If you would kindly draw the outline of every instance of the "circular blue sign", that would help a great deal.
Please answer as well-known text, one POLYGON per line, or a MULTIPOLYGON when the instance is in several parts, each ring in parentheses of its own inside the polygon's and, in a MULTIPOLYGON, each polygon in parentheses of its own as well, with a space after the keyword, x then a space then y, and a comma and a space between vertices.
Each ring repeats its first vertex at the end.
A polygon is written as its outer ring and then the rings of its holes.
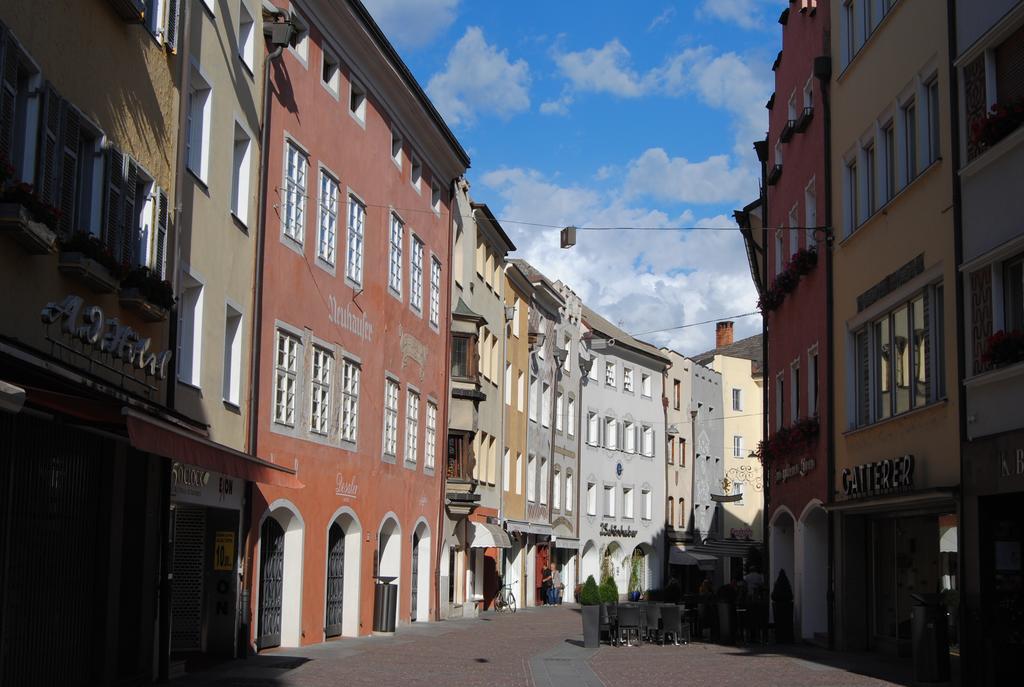
POLYGON ((616 473, 618 477, 621 477, 623 471, 623 467, 621 463, 622 462, 618 462, 616 466, 616 473))

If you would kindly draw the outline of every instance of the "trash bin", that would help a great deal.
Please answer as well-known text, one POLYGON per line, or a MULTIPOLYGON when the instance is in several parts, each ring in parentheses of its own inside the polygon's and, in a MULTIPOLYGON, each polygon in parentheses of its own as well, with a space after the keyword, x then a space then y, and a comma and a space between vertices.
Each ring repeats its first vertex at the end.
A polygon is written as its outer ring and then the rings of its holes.
POLYGON ((950 678, 950 665, 947 629, 948 625, 947 612, 939 594, 910 594, 914 601, 911 620, 912 644, 914 675, 915 681, 921 683, 937 683, 948 682, 950 678))
POLYGON ((373 633, 394 633, 396 626, 397 600, 398 587, 392 583, 396 577, 378 576, 375 581, 374 600, 373 633))

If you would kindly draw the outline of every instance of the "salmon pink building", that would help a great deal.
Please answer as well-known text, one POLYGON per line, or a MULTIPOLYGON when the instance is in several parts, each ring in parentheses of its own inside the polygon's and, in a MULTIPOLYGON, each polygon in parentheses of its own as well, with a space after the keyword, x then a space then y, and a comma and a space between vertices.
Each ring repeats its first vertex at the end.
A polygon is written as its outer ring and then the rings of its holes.
POLYGON ((268 81, 261 248, 257 272, 258 338, 254 364, 253 450, 276 463, 295 468, 301 489, 259 485, 252 497, 246 573, 251 583, 250 639, 256 648, 305 645, 336 636, 360 636, 374 631, 374 592, 378 577, 397 588, 397 623, 422 622, 434 617, 443 478, 438 456, 443 456, 447 424, 451 191, 470 159, 359 0, 291 2, 276 0, 295 29, 292 44, 272 66, 268 81))

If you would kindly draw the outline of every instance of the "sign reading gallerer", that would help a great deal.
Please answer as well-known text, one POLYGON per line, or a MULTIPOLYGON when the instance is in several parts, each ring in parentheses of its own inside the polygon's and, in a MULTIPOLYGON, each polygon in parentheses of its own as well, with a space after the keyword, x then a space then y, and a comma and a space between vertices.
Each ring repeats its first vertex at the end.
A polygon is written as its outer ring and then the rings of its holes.
POLYGON ((914 466, 914 455, 908 454, 899 457, 855 466, 843 469, 841 475, 843 491, 848 498, 862 498, 870 496, 878 496, 907 491, 913 488, 914 466))

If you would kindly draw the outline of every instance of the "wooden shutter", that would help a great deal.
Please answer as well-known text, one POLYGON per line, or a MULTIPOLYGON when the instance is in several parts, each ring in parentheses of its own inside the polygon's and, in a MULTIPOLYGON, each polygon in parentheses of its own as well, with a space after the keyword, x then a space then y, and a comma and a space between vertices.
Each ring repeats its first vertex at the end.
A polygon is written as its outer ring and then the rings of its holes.
POLYGON ((122 232, 121 228, 123 223, 122 204, 122 190, 124 174, 124 156, 115 148, 111 147, 106 150, 106 192, 105 213, 103 229, 103 239, 106 246, 117 256, 122 232))
POLYGON ((870 327, 863 330, 856 335, 856 342, 858 367, 857 382, 857 426, 863 426, 870 423, 870 412, 872 395, 871 388, 870 351, 870 327))
POLYGON ((122 191, 122 200, 124 216, 120 244, 117 254, 120 261, 125 264, 132 266, 136 266, 135 245, 137 245, 140 231, 139 212, 136 208, 135 200, 137 188, 139 181, 139 170, 137 164, 129 158, 126 164, 126 171, 122 191))
POLYGON ((153 265, 153 269, 162 279, 166 279, 166 258, 169 208, 168 207, 168 199, 166 193, 163 189, 158 189, 156 194, 157 198, 157 210, 156 231, 155 248, 153 265))
POLYGON ((995 62, 997 101, 1005 105, 1010 105, 1019 99, 1024 98, 1024 25, 995 49, 995 62))
POLYGON ((12 160, 12 150, 18 68, 19 62, 16 46, 5 30, 0 26, 0 163, 12 160))
POLYGON ((168 0, 166 12, 167 12, 165 26, 164 41, 167 48, 171 53, 177 54, 179 13, 179 0, 168 0))
POLYGON ((61 211, 60 229, 66 236, 76 229, 77 214, 76 209, 77 202, 80 136, 81 130, 81 117, 77 110, 65 103, 62 126, 63 131, 62 144, 60 194, 59 207, 61 211))
POLYGON ((36 189, 43 201, 54 206, 60 205, 60 192, 59 194, 61 155, 60 143, 61 137, 62 101, 51 84, 47 83, 44 88, 42 102, 42 115, 40 121, 39 144, 36 173, 36 189))

